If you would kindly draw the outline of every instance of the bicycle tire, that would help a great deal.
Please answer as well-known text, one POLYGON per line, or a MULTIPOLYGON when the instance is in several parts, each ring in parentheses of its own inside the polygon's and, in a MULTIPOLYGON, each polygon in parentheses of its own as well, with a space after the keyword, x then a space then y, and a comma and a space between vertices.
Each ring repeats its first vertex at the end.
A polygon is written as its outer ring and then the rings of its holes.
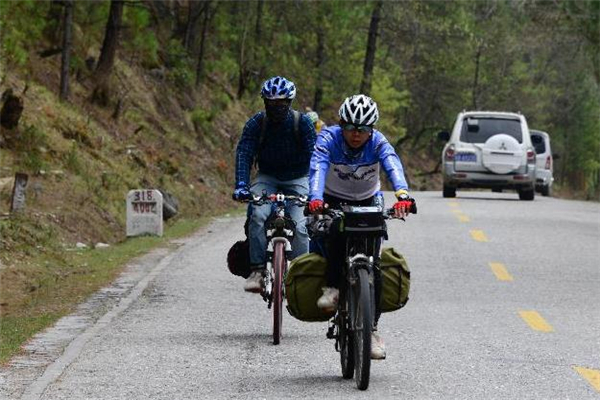
POLYGON ((283 304, 283 278, 285 271, 286 262, 285 258, 284 245, 283 243, 276 243, 275 245, 273 257, 273 284, 272 288, 273 304, 273 344, 277 346, 280 342, 282 337, 282 326, 283 304))
POLYGON ((353 289, 352 301, 353 319, 352 323, 353 327, 353 336, 355 363, 355 379, 358 389, 365 390, 368 388, 370 376, 371 356, 371 337, 373 317, 371 299, 371 289, 369 281, 369 275, 366 269, 359 269, 357 272, 357 278, 356 283, 353 289))
MULTIPOLYGON (((354 359, 354 347, 352 339, 352 332, 350 328, 349 308, 349 296, 345 295, 341 292, 340 301, 342 308, 338 312, 337 320, 339 332, 340 359, 342 370, 342 377, 345 379, 352 379, 354 375, 355 364, 354 359)), ((351 292, 345 291, 349 294, 351 292)))

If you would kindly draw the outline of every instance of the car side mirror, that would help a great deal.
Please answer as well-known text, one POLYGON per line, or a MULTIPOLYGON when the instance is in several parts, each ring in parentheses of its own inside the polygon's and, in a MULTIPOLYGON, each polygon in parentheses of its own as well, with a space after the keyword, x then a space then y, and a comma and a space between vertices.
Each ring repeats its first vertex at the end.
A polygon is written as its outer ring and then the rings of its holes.
POLYGON ((558 160, 560 157, 561 156, 557 153, 553 153, 555 154, 552 154, 552 156, 554 160, 558 160))
POLYGON ((444 141, 449 141, 450 139, 450 133, 446 131, 440 131, 437 136, 439 140, 444 141))

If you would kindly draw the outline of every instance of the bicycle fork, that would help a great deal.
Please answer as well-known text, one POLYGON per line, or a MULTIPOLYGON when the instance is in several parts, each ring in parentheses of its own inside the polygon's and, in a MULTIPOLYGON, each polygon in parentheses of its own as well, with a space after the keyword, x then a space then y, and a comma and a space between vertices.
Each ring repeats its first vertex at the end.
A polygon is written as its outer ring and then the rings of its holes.
POLYGON ((291 253, 292 249, 290 241, 284 237, 277 236, 271 238, 268 243, 266 253, 267 251, 267 264, 266 273, 263 278, 264 282, 264 289, 261 293, 263 300, 267 303, 269 310, 272 306, 273 298, 273 283, 274 279, 273 260, 273 256, 276 243, 283 243, 285 255, 287 259, 291 253))
MULTIPOLYGON (((344 300, 342 303, 342 295, 340 298, 340 305, 338 305, 338 312, 330 322, 326 336, 329 339, 335 339, 335 350, 340 353, 340 324, 347 324, 346 329, 351 333, 357 330, 362 330, 363 328, 360 321, 357 323, 354 318, 350 318, 350 311, 346 307, 347 303, 345 299, 348 296, 353 296, 351 292, 358 282, 357 273, 358 269, 364 269, 368 271, 369 287, 374 289, 374 276, 373 272, 374 260, 373 256, 367 256, 362 253, 357 253, 356 255, 348 257, 348 269, 346 277, 346 288, 348 289, 344 295, 344 300)), ((374 303, 371 306, 374 311, 374 303)), ((370 295, 373 301, 373 296, 370 295)))

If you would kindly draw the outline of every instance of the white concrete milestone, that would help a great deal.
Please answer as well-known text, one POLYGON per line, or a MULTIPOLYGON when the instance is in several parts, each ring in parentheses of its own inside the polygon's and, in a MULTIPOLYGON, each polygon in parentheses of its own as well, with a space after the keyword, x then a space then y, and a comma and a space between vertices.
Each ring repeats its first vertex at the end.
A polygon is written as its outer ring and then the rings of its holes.
POLYGON ((126 236, 154 235, 163 236, 163 195, 157 190, 147 189, 129 190, 127 197, 127 209, 126 236))

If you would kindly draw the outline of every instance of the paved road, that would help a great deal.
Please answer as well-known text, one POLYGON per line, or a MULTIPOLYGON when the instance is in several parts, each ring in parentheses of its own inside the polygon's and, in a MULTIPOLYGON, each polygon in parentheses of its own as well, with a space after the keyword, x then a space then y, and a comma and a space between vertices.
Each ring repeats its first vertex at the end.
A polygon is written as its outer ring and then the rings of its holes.
MULTIPOLYGON (((405 222, 390 222, 390 244, 404 253, 412 269, 412 291, 408 305, 403 310, 382 316, 380 329, 387 345, 388 359, 373 363, 368 393, 357 391, 354 382, 341 379, 338 355, 325 337, 326 323, 304 323, 284 315, 285 336, 280 347, 270 344, 270 314, 260 297, 242 292, 243 280, 227 273, 223 257, 233 240, 241 237, 242 218, 219 218, 206 230, 189 239, 129 293, 128 298, 86 330, 39 379, 26 389, 23 399, 59 399, 342 398, 467 399, 600 399, 600 204, 537 197, 534 202, 519 202, 515 193, 460 192, 458 199, 443 199, 438 192, 416 193, 420 212, 405 222)), ((14 380, 16 375, 5 370, 3 377, 14 380)))

